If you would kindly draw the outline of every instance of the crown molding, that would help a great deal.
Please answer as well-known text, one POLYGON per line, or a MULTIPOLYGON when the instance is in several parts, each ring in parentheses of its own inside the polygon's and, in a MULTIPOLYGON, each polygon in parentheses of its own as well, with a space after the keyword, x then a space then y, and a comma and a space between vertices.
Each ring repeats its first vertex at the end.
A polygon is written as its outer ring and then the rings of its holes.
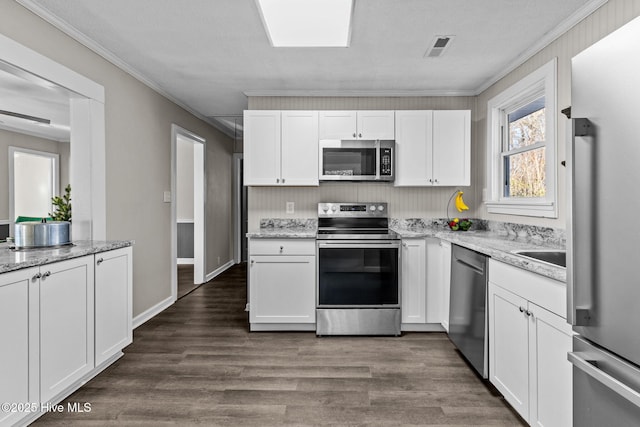
POLYGON ((313 90, 250 90, 242 92, 249 97, 430 97, 447 96, 451 97, 456 96, 476 96, 476 90, 313 90))
POLYGON ((567 32, 602 6, 608 2, 608 0, 592 0, 575 12, 553 29, 547 33, 533 45, 512 61, 499 73, 495 75, 486 81, 475 91, 475 96, 480 94, 499 81, 542 50, 567 32))
POLYGON ((91 39, 67 22, 54 15, 47 9, 37 4, 31 0, 14 0, 18 3, 30 11, 67 35, 114 65, 127 73, 145 85, 170 101, 200 119, 220 130, 208 117, 190 107, 182 101, 167 92, 158 84, 121 59, 116 55, 95 41, 91 39))

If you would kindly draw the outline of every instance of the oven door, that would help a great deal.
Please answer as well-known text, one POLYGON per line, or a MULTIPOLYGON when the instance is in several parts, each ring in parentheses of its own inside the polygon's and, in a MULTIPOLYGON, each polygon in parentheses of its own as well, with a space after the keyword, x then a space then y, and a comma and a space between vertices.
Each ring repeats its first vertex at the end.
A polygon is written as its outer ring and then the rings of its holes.
POLYGON ((380 179, 379 164, 379 142, 372 140, 321 140, 319 146, 319 170, 320 180, 325 181, 345 180, 349 181, 372 180, 380 179))
POLYGON ((400 308, 400 242, 396 240, 385 240, 375 241, 360 240, 356 241, 317 241, 318 281, 317 308, 400 308))

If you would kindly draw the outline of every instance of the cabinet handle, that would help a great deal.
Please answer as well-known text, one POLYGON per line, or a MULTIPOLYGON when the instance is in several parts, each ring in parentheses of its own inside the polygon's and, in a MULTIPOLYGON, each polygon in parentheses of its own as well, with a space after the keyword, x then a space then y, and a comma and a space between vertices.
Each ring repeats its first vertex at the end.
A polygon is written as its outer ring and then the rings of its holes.
POLYGON ((251 266, 253 266, 255 262, 255 260, 251 260, 251 266))
POLYGON ((282 181, 283 185, 285 183, 285 179, 283 177, 282 181))
POLYGON ((279 183, 280 181, 280 180, 278 177, 276 180, 276 183, 279 183))
POLYGON ((102 258, 100 258, 96 261, 97 265, 99 265, 105 260, 102 258))
POLYGON ((432 183, 433 183, 433 179, 429 179, 429 182, 432 183))
POLYGON ((280 253, 284 253, 283 252, 284 247, 282 246, 280 246, 280 253))
POLYGON ((39 272, 37 273, 32 277, 32 281, 34 281, 40 279, 42 276, 43 275, 39 272))
POLYGON ((521 306, 520 305, 519 310, 522 314, 523 313, 525 312, 525 309, 521 306))
POLYGON ((402 243, 402 245, 405 249, 406 248, 408 247, 407 243, 402 243))
POLYGON ((50 276, 51 274, 51 272, 50 271, 46 271, 43 275, 42 273, 42 278, 45 278, 50 276))
POLYGON ((359 132, 358 137, 361 138, 362 136, 361 132, 360 134, 359 132))
POLYGON ((356 133, 353 133, 353 137, 355 138, 356 137, 356 133))
POLYGON ((533 316, 533 312, 529 310, 525 310, 525 314, 530 317, 531 316, 533 316))

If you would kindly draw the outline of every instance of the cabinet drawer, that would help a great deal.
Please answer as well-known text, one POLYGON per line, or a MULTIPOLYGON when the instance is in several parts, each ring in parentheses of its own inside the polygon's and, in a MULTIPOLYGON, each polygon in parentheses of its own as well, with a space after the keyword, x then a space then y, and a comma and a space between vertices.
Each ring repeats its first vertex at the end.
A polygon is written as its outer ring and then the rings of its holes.
POLYGON ((489 281, 522 297, 566 319, 566 287, 565 283, 558 281, 494 260, 489 260, 489 281))
POLYGON ((280 239, 276 240, 268 239, 251 239, 249 245, 249 252, 251 256, 256 255, 315 255, 316 249, 315 240, 311 239, 280 239))

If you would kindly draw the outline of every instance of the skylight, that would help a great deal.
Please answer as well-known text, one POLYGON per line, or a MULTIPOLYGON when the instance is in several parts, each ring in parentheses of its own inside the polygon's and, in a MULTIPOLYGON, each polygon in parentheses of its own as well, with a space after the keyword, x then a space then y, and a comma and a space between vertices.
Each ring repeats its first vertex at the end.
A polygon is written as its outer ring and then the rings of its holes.
POLYGON ((348 47, 350 42, 351 20, 354 0, 256 0, 266 32, 272 45, 276 47, 348 47))

